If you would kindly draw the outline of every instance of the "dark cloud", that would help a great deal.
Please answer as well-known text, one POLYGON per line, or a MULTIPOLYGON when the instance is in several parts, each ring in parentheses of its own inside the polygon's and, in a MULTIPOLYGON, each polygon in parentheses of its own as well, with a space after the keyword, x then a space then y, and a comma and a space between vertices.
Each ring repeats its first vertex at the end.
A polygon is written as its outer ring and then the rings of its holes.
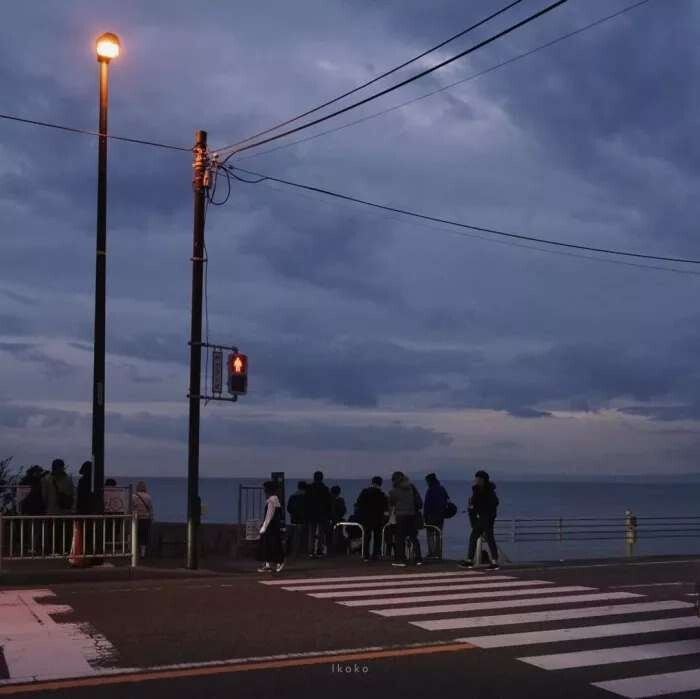
MULTIPOLYGON (((480 240, 314 195, 287 192, 279 185, 234 183, 230 203, 207 211, 209 339, 238 345, 250 355, 250 404, 261 410, 284 405, 285 417, 266 422, 206 420, 202 435, 221 446, 231 437, 253 450, 269 445, 344 452, 434 449, 458 463, 459 441, 473 437, 467 422, 454 434, 454 413, 477 411, 479 430, 488 433, 507 415, 523 434, 495 433, 488 443, 527 446, 556 410, 586 412, 591 420, 616 420, 601 408, 620 407, 620 425, 627 414, 660 422, 698 419, 700 333, 692 305, 696 278, 592 262, 480 240), (391 415, 427 409, 450 428, 394 425, 391 415), (310 404, 347 411, 335 419, 307 421, 297 410, 310 404)), ((622 17, 463 86, 365 123, 273 154, 234 162, 287 178, 471 223, 599 246, 698 257, 698 143, 694 133, 699 94, 691 75, 697 64, 697 6, 689 0, 648 4, 622 17)), ((205 11, 186 2, 114 3, 79 0, 69 5, 26 3, 8 7, 0 37, 0 86, 7 112, 89 128, 96 126, 96 65, 91 46, 97 26, 121 32, 125 51, 111 68, 110 131, 189 146, 196 128, 207 128, 212 144, 231 143, 370 78, 493 11, 492 2, 410 1, 375 3, 316 2, 303 7, 279 1, 241 8, 210 2, 205 11)), ((3 396, 31 395, 48 402, 39 413, 3 407, 0 423, 33 439, 35 426, 74 430, 89 442, 89 420, 50 407, 62 401, 89 406, 93 321, 96 148, 95 139, 4 122, 0 124, 0 215, 3 221, 0 304, 0 352, 4 352, 3 396)), ((156 417, 141 402, 180 404, 186 391, 191 281, 192 207, 190 155, 113 142, 109 146, 108 273, 108 400, 132 403, 134 409, 111 417, 112 447, 128 452, 131 438, 180 445, 186 433, 183 419, 156 417)), ((625 6, 623 0, 570 3, 480 53, 347 117, 354 119, 457 80, 625 6)), ((442 50, 446 57, 533 11, 524 5, 442 50)), ((545 463, 564 468, 553 436, 535 457, 507 454, 526 469, 545 463)), ((660 454, 672 437, 654 436, 660 454)), ((638 455, 619 456, 635 468, 638 455)), ((560 420, 557 435, 574 428, 560 420)))

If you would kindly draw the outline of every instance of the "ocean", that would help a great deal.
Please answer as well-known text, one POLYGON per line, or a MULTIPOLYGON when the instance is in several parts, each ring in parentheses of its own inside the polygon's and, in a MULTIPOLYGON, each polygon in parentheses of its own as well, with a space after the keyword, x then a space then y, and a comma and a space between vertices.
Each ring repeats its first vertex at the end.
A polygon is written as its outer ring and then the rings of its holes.
MULTIPOLYGON (((622 521, 625 510, 629 509, 639 517, 700 516, 700 482, 584 482, 551 480, 543 482, 497 481, 497 492, 500 500, 499 519, 617 517, 622 521)), ((625 543, 622 537, 613 540, 545 542, 513 542, 503 535, 498 544, 513 562, 621 556, 625 554, 625 543)), ((238 496, 240 484, 260 485, 263 480, 254 478, 201 478, 200 487, 204 522, 227 523, 238 522, 238 496)), ((181 522, 186 520, 186 478, 150 478, 146 481, 154 501, 156 520, 169 522, 181 522)), ((465 510, 472 482, 447 480, 442 483, 461 512, 445 523, 444 555, 449 558, 464 558, 469 527, 465 510)), ((635 548, 635 555, 684 554, 700 554, 700 530, 697 536, 686 536, 682 538, 644 538, 641 534, 635 548)), ((340 485, 349 513, 359 493, 369 482, 365 480, 327 478, 327 485, 340 485)), ((296 488, 297 478, 286 481, 287 498, 296 488)), ((136 478, 117 478, 119 485, 137 482, 136 478)), ((416 482, 420 492, 425 493, 425 483, 416 482)))

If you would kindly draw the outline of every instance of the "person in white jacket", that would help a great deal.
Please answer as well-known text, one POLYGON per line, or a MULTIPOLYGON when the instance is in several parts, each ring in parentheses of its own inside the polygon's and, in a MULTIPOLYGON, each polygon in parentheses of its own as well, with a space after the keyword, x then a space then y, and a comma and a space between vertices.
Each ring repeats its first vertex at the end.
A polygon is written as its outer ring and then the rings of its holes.
POLYGON ((257 572, 273 572, 272 564, 275 564, 274 572, 280 572, 283 568, 285 563, 284 554, 284 548, 282 536, 282 511, 280 502, 276 492, 276 484, 272 481, 266 481, 263 486, 264 493, 266 497, 265 517, 260 529, 260 559, 263 563, 257 572))

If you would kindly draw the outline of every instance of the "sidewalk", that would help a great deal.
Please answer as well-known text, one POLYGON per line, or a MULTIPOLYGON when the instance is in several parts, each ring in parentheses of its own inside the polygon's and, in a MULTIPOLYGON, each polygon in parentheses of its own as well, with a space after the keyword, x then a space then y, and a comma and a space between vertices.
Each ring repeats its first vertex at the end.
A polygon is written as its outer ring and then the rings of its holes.
MULTIPOLYGON (((257 576, 258 561, 250 559, 232 559, 227 556, 210 556, 200 560, 200 568, 196 570, 187 570, 181 558, 147 558, 138 567, 132 568, 124 558, 86 569, 72 569, 65 560, 45 561, 5 561, 0 576, 0 588, 86 582, 216 577, 236 575, 247 576, 257 576)), ((304 576, 308 574, 345 574, 354 575, 371 574, 378 568, 387 568, 389 561, 368 564, 355 557, 339 557, 312 559, 304 557, 289 560, 282 575, 304 576)), ((700 580, 700 557, 694 553, 684 556, 655 556, 628 558, 586 559, 562 561, 515 562, 502 566, 503 571, 524 571, 540 569, 578 569, 593 566, 632 566, 655 561, 697 561, 700 580)), ((439 571, 456 569, 457 560, 427 561, 420 571, 439 571)), ((409 571, 419 572, 410 566, 409 571)))

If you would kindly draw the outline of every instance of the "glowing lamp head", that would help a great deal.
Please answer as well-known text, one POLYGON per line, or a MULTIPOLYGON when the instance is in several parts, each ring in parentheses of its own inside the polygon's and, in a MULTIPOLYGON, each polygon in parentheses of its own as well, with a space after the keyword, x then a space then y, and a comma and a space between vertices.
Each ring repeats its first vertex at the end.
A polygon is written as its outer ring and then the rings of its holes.
POLYGON ((96 44, 97 60, 108 62, 119 55, 121 45, 118 36, 112 33, 105 33, 98 38, 96 44))

